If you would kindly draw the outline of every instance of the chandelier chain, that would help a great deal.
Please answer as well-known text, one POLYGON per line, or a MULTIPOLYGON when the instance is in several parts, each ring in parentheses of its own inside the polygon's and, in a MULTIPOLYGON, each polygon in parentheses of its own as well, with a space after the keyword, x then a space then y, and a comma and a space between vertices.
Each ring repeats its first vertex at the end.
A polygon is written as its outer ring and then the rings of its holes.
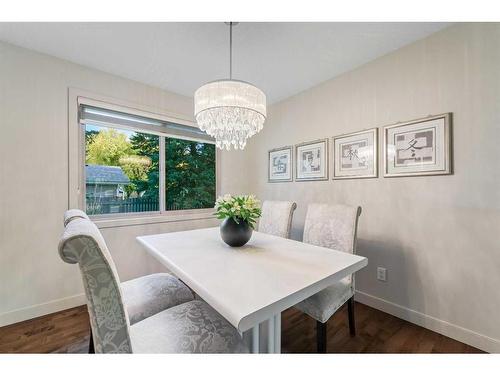
POLYGON ((229 23, 230 31, 230 38, 229 42, 230 46, 229 51, 230 58, 229 65, 229 78, 232 79, 232 32, 233 22, 231 22, 229 23))

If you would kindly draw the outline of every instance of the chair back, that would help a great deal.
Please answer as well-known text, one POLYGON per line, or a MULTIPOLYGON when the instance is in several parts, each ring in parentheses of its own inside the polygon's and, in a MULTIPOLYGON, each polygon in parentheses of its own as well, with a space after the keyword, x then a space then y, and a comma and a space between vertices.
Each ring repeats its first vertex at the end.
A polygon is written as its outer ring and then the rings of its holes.
POLYGON ((67 210, 64 214, 64 226, 66 227, 69 222, 76 218, 81 218, 88 219, 90 220, 87 214, 81 210, 77 209, 69 209, 71 210, 67 210))
POLYGON ((295 202, 287 201, 264 201, 262 207, 262 215, 260 219, 258 231, 261 232, 285 238, 289 238, 293 214, 297 206, 295 202))
POLYGON ((345 252, 352 253, 356 253, 356 243, 358 219, 361 213, 361 207, 357 206, 318 204, 310 204, 307 211, 304 228, 303 241, 304 242, 345 252))
POLYGON ((120 282, 116 268, 103 238, 96 225, 89 220, 80 216, 69 220, 59 243, 59 255, 65 262, 73 264, 78 263, 83 281, 96 353, 132 353, 129 329, 129 320, 124 306, 120 288, 120 282))

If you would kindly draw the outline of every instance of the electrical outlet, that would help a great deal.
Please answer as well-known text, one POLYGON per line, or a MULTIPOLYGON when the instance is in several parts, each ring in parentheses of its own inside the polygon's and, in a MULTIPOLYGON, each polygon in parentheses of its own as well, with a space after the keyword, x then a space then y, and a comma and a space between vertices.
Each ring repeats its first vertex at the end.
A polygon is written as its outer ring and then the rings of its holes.
POLYGON ((386 282, 385 281, 387 280, 387 272, 386 268, 381 267, 377 267, 377 280, 386 282))

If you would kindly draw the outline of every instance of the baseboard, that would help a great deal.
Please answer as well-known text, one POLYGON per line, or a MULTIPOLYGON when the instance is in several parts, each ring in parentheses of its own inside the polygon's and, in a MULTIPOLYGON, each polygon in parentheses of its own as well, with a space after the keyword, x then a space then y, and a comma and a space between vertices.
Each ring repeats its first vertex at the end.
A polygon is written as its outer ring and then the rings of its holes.
POLYGON ((443 335, 490 353, 500 353, 500 340, 495 339, 470 330, 439 319, 394 303, 360 291, 356 291, 355 300, 374 308, 395 316, 443 335))
POLYGON ((78 306, 82 305, 86 303, 85 295, 83 293, 77 295, 59 299, 36 305, 3 313, 0 314, 0 327, 5 326, 27 320, 56 312, 78 306))

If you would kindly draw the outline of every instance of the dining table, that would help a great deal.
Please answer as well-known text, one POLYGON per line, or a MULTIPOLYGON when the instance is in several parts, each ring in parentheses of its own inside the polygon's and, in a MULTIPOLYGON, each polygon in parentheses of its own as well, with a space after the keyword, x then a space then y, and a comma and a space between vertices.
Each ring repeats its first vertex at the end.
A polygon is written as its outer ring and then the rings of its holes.
POLYGON ((230 247, 222 241, 218 227, 200 229, 141 236, 136 238, 153 257, 179 278, 201 298, 210 305, 241 333, 251 337, 249 344, 252 353, 266 352, 273 353, 281 353, 281 313, 291 307, 325 288, 365 267, 368 262, 365 257, 254 231, 249 242, 241 247, 230 247), (259 326, 267 321, 267 332, 259 336, 259 326), (260 344, 261 340, 268 345, 260 344))

